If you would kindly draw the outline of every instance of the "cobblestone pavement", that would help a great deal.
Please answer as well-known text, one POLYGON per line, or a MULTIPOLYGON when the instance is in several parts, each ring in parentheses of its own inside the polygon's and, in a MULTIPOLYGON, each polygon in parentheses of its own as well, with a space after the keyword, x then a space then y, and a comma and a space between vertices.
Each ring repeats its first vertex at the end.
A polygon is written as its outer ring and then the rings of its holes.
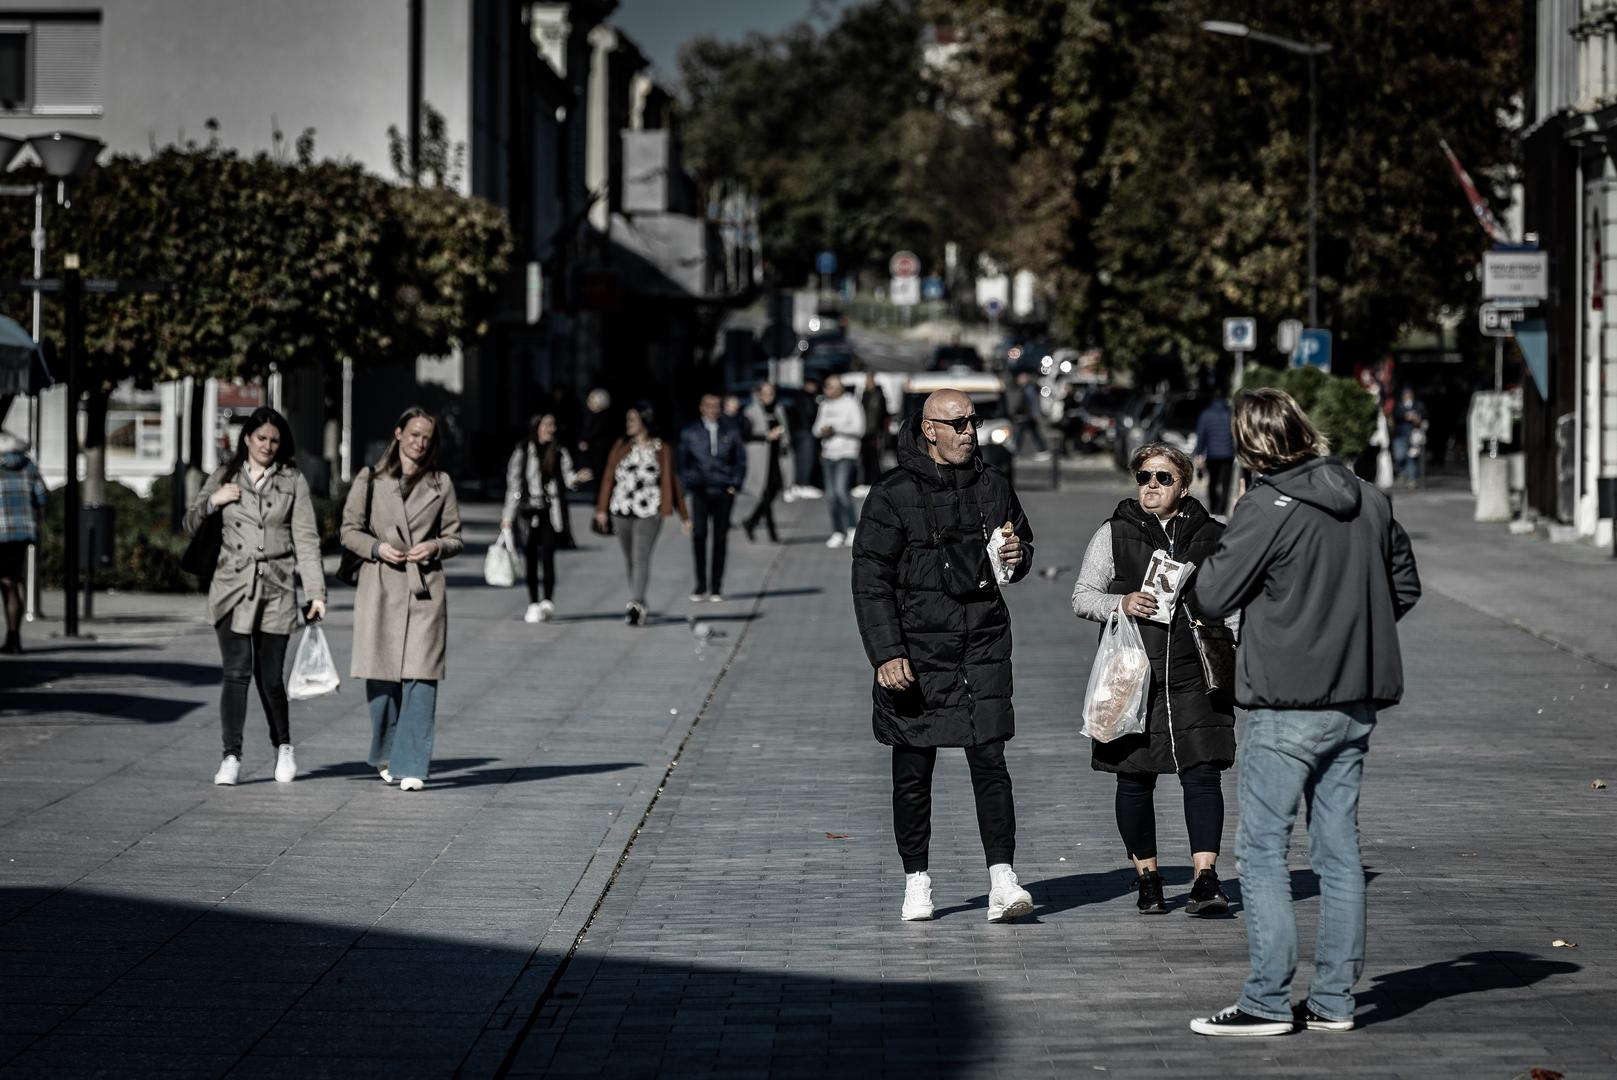
MULTIPOLYGON (((1187 1020, 1233 1001, 1246 966, 1243 918, 1191 919, 1181 909, 1191 870, 1176 792, 1164 783, 1158 818, 1172 911, 1149 920, 1135 915, 1106 776, 1090 771, 1075 719, 1095 635, 1065 605, 1084 542, 1124 488, 1099 478, 1024 495, 1039 538, 1037 565, 1065 569, 1014 588, 1019 734, 1009 752, 1020 817, 1018 870, 1038 906, 1020 925, 985 925, 986 883, 963 758, 940 757, 932 861, 939 920, 899 923, 901 874, 890 836, 886 753, 869 737, 869 672, 853 630, 846 553, 822 548, 823 505, 797 503, 781 547, 732 540, 731 602, 698 609, 714 634, 700 645, 687 622, 688 554, 677 532, 663 535, 652 602, 669 616, 639 633, 621 625, 621 565, 604 548, 561 557, 563 622, 534 628, 519 621, 523 596, 480 586, 478 548, 456 567, 450 678, 443 685, 435 776, 420 796, 385 787, 363 767, 366 715, 355 688, 293 709, 301 779, 275 785, 254 706, 244 785, 215 789, 217 654, 206 625, 177 608, 160 636, 103 629, 98 643, 38 642, 42 651, 0 666, 0 1075, 306 1076, 583 1075, 1311 1076, 1514 1077, 1543 1066, 1575 1078, 1617 1075, 1617 1041, 1607 1020, 1617 939, 1607 909, 1617 837, 1608 782, 1616 786, 1610 634, 1589 640, 1599 599, 1617 598, 1609 560, 1471 525, 1468 506, 1437 492, 1401 498, 1429 591, 1404 628, 1409 701, 1384 716, 1368 767, 1363 817, 1372 935, 1357 1032, 1230 1044, 1190 1035, 1187 1020), (1558 605, 1545 579, 1579 600, 1558 605)), ((1300 929, 1308 942, 1318 889, 1301 848, 1293 852, 1300 929)), ((346 657, 346 599, 330 619, 338 658, 346 657)), ((474 544, 492 538, 490 509, 474 510, 474 544)), ((1239 900, 1233 857, 1221 869, 1239 900)))

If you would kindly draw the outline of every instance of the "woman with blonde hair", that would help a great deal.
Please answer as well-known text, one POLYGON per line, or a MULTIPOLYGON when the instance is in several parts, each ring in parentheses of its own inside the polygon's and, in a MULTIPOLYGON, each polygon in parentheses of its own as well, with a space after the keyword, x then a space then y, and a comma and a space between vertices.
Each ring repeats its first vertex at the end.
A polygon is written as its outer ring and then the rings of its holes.
POLYGON ((420 406, 408 408, 395 425, 393 440, 379 465, 362 470, 353 483, 343 511, 340 534, 342 546, 360 559, 354 613, 352 677, 366 680, 373 735, 367 760, 389 784, 397 778, 402 791, 420 791, 427 780, 434 738, 437 685, 444 675, 447 634, 446 584, 442 563, 462 551, 461 523, 454 486, 447 474, 436 468, 438 444, 436 419, 420 406))

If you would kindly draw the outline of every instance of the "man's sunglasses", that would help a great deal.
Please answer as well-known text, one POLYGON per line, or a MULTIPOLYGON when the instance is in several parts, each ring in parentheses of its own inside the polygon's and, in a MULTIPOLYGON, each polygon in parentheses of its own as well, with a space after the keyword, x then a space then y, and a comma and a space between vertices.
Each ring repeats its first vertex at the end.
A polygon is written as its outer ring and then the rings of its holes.
POLYGON ((968 425, 974 430, 980 430, 984 422, 982 417, 975 414, 952 419, 931 417, 925 419, 935 423, 945 424, 952 428, 957 435, 965 433, 968 425))
POLYGON ((1173 473, 1163 470, 1157 470, 1153 473, 1149 470, 1142 470, 1135 473, 1135 478, 1139 486, 1146 486, 1154 475, 1159 484, 1166 487, 1174 486, 1178 482, 1178 478, 1173 473))

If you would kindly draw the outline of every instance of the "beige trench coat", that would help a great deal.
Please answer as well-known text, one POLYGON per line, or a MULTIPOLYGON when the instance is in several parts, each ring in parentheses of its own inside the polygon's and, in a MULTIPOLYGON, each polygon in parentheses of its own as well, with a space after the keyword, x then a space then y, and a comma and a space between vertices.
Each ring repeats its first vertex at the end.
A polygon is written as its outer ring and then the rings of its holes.
POLYGON ((369 533, 364 528, 366 489, 373 472, 367 467, 354 479, 343 510, 340 539, 343 546, 366 560, 359 571, 355 607, 351 677, 386 681, 437 680, 444 676, 447 629, 446 585, 441 562, 460 553, 463 546, 458 503, 451 479, 442 471, 419 477, 406 500, 401 497, 399 477, 376 475, 369 533), (437 559, 400 568, 381 562, 374 553, 383 540, 402 551, 426 540, 437 540, 441 546, 437 559))
POLYGON ((249 634, 255 630, 288 635, 303 621, 295 600, 294 569, 309 600, 327 600, 315 513, 306 479, 296 467, 274 462, 260 486, 255 489, 244 470, 235 478, 241 489, 241 499, 213 511, 208 502, 226 479, 226 469, 215 470, 187 511, 183 525, 193 536, 211 512, 222 514, 222 540, 220 558, 208 592, 208 618, 215 625, 228 616, 234 633, 249 634))

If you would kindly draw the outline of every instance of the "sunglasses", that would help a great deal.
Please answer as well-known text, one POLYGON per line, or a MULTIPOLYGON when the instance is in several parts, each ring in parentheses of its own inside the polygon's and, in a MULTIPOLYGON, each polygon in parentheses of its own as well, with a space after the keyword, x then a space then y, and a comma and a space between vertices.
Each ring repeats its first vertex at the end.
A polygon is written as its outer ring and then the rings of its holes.
POLYGON ((952 419, 944 418, 922 418, 933 422, 947 425, 953 429, 957 435, 964 434, 967 429, 968 425, 974 430, 980 430, 984 422, 983 418, 975 413, 967 416, 952 419))
POLYGON ((1138 485, 1143 486, 1147 485, 1154 475, 1159 485, 1167 487, 1175 486, 1179 479, 1172 473, 1164 470, 1157 470, 1153 473, 1149 470, 1142 470, 1135 473, 1135 478, 1138 485))

